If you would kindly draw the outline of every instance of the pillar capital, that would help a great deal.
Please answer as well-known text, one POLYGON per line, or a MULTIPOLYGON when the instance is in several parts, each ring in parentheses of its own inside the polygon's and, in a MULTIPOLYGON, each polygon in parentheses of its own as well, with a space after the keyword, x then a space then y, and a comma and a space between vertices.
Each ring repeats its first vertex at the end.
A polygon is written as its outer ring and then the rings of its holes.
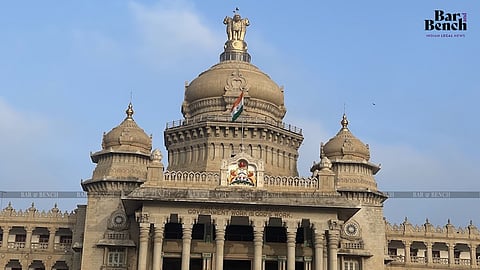
POLYGON ((181 218, 181 222, 183 226, 183 228, 190 228, 190 230, 193 226, 195 220, 194 219, 192 216, 184 216, 182 217, 181 218))
POLYGON ((163 215, 159 216, 155 216, 153 219, 153 222, 155 227, 159 226, 162 227, 167 223, 169 216, 167 215, 163 215))
POLYGON ((252 225, 254 232, 263 232, 267 221, 268 220, 260 218, 256 218, 252 220, 252 225))
POLYGON ((215 225, 217 230, 220 229, 225 230, 228 223, 228 219, 226 218, 216 218, 214 219, 214 223, 215 225))
POLYGON ((285 226, 287 231, 287 235, 292 232, 296 233, 296 232, 298 228, 298 221, 294 220, 288 220, 285 222, 285 226))
POLYGON ((341 226, 343 223, 343 222, 339 220, 332 219, 328 221, 328 229, 331 231, 339 231, 341 226))
POLYGON ((318 231, 324 231, 328 229, 327 223, 323 221, 313 220, 315 221, 311 221, 312 227, 313 230, 318 231))

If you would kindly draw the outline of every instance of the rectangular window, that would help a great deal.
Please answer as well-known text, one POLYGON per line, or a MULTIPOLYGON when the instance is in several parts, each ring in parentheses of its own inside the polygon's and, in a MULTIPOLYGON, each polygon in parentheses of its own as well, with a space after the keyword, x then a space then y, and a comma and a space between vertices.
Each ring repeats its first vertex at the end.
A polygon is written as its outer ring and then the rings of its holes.
POLYGON ((344 261, 343 270, 360 270, 359 262, 355 260, 346 260, 344 261))
POLYGON ((396 256, 397 254, 397 249, 395 248, 389 248, 388 251, 388 255, 391 255, 396 256))
POLYGON ((108 248, 108 254, 107 259, 108 257, 107 265, 109 266, 122 267, 126 265, 126 249, 124 248, 108 248))
POLYGON ((15 235, 15 242, 26 242, 26 235, 24 234, 19 234, 15 235))
POLYGON ((60 236, 60 243, 65 244, 71 244, 72 242, 72 236, 68 235, 70 236, 60 236))

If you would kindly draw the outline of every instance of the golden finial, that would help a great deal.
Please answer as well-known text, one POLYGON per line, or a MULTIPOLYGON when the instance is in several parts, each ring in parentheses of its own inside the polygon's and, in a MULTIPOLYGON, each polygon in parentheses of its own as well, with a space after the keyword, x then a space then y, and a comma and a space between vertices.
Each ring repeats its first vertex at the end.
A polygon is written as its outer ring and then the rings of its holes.
POLYGON ((341 123, 343 129, 348 129, 348 122, 349 124, 347 117, 345 113, 344 113, 342 118, 341 123))
POLYGON ((133 117, 134 112, 132 103, 130 102, 126 111, 127 116, 126 119, 128 119, 133 120, 132 115, 133 117))

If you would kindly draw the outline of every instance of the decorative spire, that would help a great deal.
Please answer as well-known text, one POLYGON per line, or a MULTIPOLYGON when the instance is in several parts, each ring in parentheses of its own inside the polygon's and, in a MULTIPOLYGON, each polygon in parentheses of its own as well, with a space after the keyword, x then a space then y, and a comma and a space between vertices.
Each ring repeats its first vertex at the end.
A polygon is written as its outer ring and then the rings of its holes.
POLYGON ((51 210, 52 212, 57 213, 59 212, 59 209, 57 203, 55 203, 53 208, 51 210))
POLYGON ((134 112, 132 103, 130 102, 126 111, 126 115, 127 115, 126 119, 133 120, 132 115, 133 117, 134 112))
POLYGON ((33 201, 31 204, 31 207, 28 208, 28 211, 31 212, 36 212, 37 208, 36 210, 35 205, 33 201))
POLYGON ((320 147, 320 161, 324 155, 325 157, 324 148, 324 144, 325 143, 321 142, 320 147))
POLYGON ((340 123, 341 123, 343 131, 344 130, 348 130, 348 125, 349 123, 346 115, 344 112, 342 119, 340 123))
POLYGON ((13 211, 13 208, 11 202, 9 202, 8 205, 4 210, 11 212, 13 211))

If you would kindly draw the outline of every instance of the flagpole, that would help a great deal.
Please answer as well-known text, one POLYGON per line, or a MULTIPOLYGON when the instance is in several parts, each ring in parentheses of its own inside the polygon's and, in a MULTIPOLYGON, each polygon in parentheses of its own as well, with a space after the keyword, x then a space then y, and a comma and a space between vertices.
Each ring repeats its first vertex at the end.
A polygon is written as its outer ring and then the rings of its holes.
POLYGON ((242 154, 244 151, 244 117, 239 115, 243 112, 244 108, 244 92, 242 89, 239 97, 238 97, 234 103, 230 112, 232 117, 232 122, 233 122, 239 117, 241 117, 241 144, 240 149, 242 154))
POLYGON ((245 152, 244 151, 244 118, 242 115, 241 128, 241 153, 245 152))

